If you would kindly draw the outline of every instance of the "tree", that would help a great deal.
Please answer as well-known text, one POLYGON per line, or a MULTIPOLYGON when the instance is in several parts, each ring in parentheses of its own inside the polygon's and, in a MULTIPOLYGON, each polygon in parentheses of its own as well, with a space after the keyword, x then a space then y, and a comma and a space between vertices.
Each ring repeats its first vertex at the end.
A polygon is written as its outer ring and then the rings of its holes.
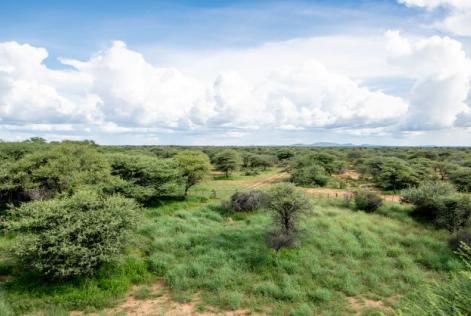
POLYGON ((161 198, 174 196, 182 196, 184 192, 184 178, 177 162, 172 159, 162 159, 145 155, 113 154, 108 156, 111 164, 113 175, 125 180, 124 184, 116 188, 116 192, 122 194, 127 197, 131 197, 144 204, 148 204, 161 198))
POLYGON ((13 249, 13 253, 25 268, 34 271, 47 278, 62 279, 93 274, 100 265, 111 260, 118 254, 126 241, 125 234, 135 224, 135 213, 138 207, 135 201, 118 196, 103 197, 93 191, 81 191, 69 197, 44 201, 37 201, 23 204, 18 208, 11 211, 11 218, 7 221, 6 225, 9 230, 23 233, 13 249))
POLYGON ((471 167, 460 167, 455 170, 451 172, 449 176, 451 181, 455 184, 458 190, 464 192, 471 192, 471 167))
POLYGON ((175 161, 176 161, 181 169, 186 180, 185 189, 185 195, 186 195, 190 187, 196 184, 202 180, 206 176, 207 176, 211 169, 211 166, 209 158, 206 154, 200 151, 194 151, 187 150, 177 153, 174 157, 175 161))
POLYGON ((227 179, 230 173, 238 169, 242 163, 240 155, 238 152, 232 149, 226 149, 217 154, 214 158, 214 164, 217 170, 224 172, 227 179))
POLYGON ((111 166, 104 156, 97 151, 93 146, 81 143, 68 142, 54 145, 43 145, 31 153, 27 153, 19 159, 7 161, 0 168, 0 197, 3 203, 16 203, 31 200, 41 200, 55 197, 60 194, 65 195, 71 195, 80 188, 87 187, 103 191, 112 191, 114 186, 118 184, 119 179, 111 176, 111 166))
POLYGON ((310 209, 310 204, 303 192, 298 189, 292 184, 282 183, 273 186, 267 193, 267 207, 271 212, 275 229, 272 233, 268 241, 270 246, 277 249, 291 245, 294 240, 294 235, 297 230, 297 223, 300 215, 310 209))

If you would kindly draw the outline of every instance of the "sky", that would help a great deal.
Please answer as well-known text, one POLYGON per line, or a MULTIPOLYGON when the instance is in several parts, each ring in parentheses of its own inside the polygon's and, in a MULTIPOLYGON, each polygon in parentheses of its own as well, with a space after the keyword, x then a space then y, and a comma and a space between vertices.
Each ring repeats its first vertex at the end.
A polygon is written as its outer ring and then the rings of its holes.
POLYGON ((471 0, 394 0, 304 1, 244 0, 160 1, 142 0, 20 1, 0 0, 0 140, 11 141, 42 137, 49 141, 91 139, 101 144, 270 145, 308 144, 322 142, 386 145, 428 145, 471 146, 471 0))

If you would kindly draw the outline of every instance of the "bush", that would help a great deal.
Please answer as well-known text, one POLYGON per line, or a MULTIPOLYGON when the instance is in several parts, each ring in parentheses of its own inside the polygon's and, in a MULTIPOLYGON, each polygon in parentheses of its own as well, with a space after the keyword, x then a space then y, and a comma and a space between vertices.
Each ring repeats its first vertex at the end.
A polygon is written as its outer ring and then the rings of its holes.
POLYGON ((449 175, 451 181, 455 184, 459 191, 466 192, 471 192, 471 167, 460 167, 462 168, 458 168, 449 175))
POLYGON ((297 223, 300 216, 305 212, 310 209, 310 203, 302 191, 298 190, 293 184, 284 183, 275 185, 268 191, 267 198, 267 208, 272 212, 273 222, 275 227, 268 239, 268 246, 273 247, 278 250, 280 248, 288 245, 292 245, 294 241, 294 235, 297 231, 297 223))
POLYGON ((469 225, 471 220, 471 199, 467 195, 456 193, 454 189, 451 185, 443 183, 425 183, 414 189, 405 190, 402 195, 402 200, 415 205, 415 214, 433 222, 436 226, 448 229, 451 233, 469 225))
POLYGON ((82 191, 60 200, 38 201, 25 204, 18 208, 11 211, 11 215, 6 224, 8 229, 25 233, 12 251, 15 256, 25 269, 34 271, 47 278, 61 279, 93 274, 102 263, 110 261, 120 252, 125 240, 125 232, 134 224, 134 213, 137 208, 135 201, 118 196, 102 197, 92 191, 82 191))
POLYGON ((292 174, 292 181, 297 184, 302 185, 311 185, 324 187, 328 183, 329 177, 325 170, 322 166, 314 164, 306 167, 293 169, 292 174))
POLYGON ((112 170, 112 174, 125 180, 124 184, 116 188, 116 192, 122 194, 127 197, 133 198, 144 204, 149 204, 154 201, 162 198, 183 196, 185 193, 185 179, 183 173, 177 162, 171 159, 163 159, 142 155, 114 154, 108 156, 111 163, 112 170))
MULTIPOLYGON (((453 251, 465 250, 466 249, 471 249, 471 232, 469 231, 462 230, 450 237, 448 241, 448 244, 453 251)), ((471 255, 471 251, 469 254, 471 255)))
POLYGON ((245 192, 237 192, 232 195, 230 199, 225 208, 236 212, 240 212, 253 211, 257 209, 261 208, 266 200, 266 195, 261 191, 255 190, 245 192))
POLYGON ((226 149, 214 156, 214 160, 213 162, 217 170, 224 172, 226 178, 229 177, 230 173, 234 171, 238 170, 242 163, 241 155, 236 151, 232 149, 226 149))
POLYGON ((25 155, 21 159, 8 162, 0 166, 0 197, 4 203, 18 204, 18 202, 33 200, 43 200, 55 197, 60 194, 69 195, 84 187, 92 188, 104 192, 108 192, 120 182, 118 178, 112 177, 110 163, 92 146, 87 144, 67 142, 40 149, 25 155))
POLYGON ((372 191, 365 190, 361 190, 356 192, 355 191, 354 198, 356 207, 359 209, 369 213, 374 212, 383 204, 383 200, 381 196, 377 193, 372 191))

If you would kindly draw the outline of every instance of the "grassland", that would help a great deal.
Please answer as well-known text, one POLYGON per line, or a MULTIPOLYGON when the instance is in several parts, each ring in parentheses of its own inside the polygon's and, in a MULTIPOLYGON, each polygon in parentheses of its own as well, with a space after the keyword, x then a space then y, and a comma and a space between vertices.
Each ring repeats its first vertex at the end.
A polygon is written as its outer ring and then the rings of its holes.
MULTIPOLYGON (((131 245, 119 261, 102 268, 98 276, 61 284, 47 284, 25 271, 14 271, 6 256, 0 259, 0 314, 64 315, 72 310, 110 314, 133 312, 120 307, 127 294, 142 302, 160 300, 152 312, 156 314, 169 314, 170 304, 187 304, 191 312, 212 313, 231 311, 242 313, 289 315, 389 314, 398 309, 404 300, 411 298, 429 282, 446 282, 450 272, 460 270, 462 263, 446 246, 447 233, 416 222, 408 216, 409 208, 395 203, 387 203, 375 214, 353 211, 343 205, 345 201, 313 198, 314 209, 302 220, 300 236, 297 247, 276 252, 266 247, 264 242, 271 218, 264 210, 242 214, 227 214, 218 207, 219 201, 235 191, 254 187, 261 188, 283 179, 278 170, 274 169, 253 177, 237 175, 228 180, 217 178, 195 186, 186 201, 169 201, 147 208, 141 215, 139 227, 130 237, 131 245)), ((0 247, 5 248, 14 237, 6 235, 0 238, 0 247)))

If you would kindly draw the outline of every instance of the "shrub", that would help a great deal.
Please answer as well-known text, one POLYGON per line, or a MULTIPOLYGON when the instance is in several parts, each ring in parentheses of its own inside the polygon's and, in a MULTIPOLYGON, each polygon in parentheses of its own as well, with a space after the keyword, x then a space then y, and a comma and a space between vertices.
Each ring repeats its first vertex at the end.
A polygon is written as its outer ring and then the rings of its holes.
POLYGON ((204 179, 204 177, 208 175, 211 169, 211 166, 209 158, 206 154, 200 151, 194 151, 186 150, 178 153, 173 157, 177 162, 179 167, 182 171, 184 177, 186 181, 185 188, 185 196, 187 193, 189 188, 204 179))
POLYGON ((84 187, 94 188, 103 192, 111 190, 119 182, 118 178, 112 177, 110 164, 93 146, 81 143, 67 142, 41 149, 25 155, 20 159, 3 164, 0 168, 0 197, 4 202, 17 204, 22 201, 35 200, 42 200, 54 197, 60 194, 69 195, 84 187))
POLYGON ((414 205, 416 214, 432 220, 435 219, 442 205, 442 198, 455 192, 454 188, 451 184, 440 182, 428 182, 422 184, 418 187, 409 189, 402 191, 401 198, 403 202, 409 203, 414 205))
MULTIPOLYGON (((448 244, 453 251, 465 250, 466 249, 471 249, 471 232, 463 230, 458 232, 449 238, 448 243, 448 244)), ((471 255, 471 251, 469 254, 471 255)))
POLYGON ((310 204, 303 192, 299 190, 292 184, 283 183, 275 185, 268 191, 267 200, 267 208, 272 212, 273 222, 275 227, 269 238, 268 246, 274 247, 277 244, 280 248, 294 242, 294 235, 297 231, 297 222, 300 216, 310 208, 310 204))
POLYGON ((355 204, 358 209, 363 210, 366 212, 374 212, 383 204, 383 200, 381 196, 377 193, 372 191, 365 190, 362 190, 355 192, 354 196, 355 204))
POLYGON ((451 181, 455 184, 459 191, 466 192, 471 192, 471 167, 460 167, 462 168, 458 168, 449 175, 451 181))
POLYGON ((255 190, 245 192, 237 192, 232 195, 228 203, 225 208, 236 212, 240 212, 253 211, 263 206, 266 199, 266 195, 261 191, 255 190))
POLYGON ((312 185, 324 187, 328 183, 329 177, 325 170, 322 166, 314 164, 306 167, 300 168, 294 168, 292 172, 292 181, 297 184, 304 185, 312 185))
POLYGON ((134 224, 134 213, 137 207, 134 201, 117 196, 103 197, 92 191, 81 191, 69 197, 45 201, 38 201, 25 204, 18 208, 11 211, 11 216, 6 224, 8 229, 24 233, 12 251, 20 263, 26 268, 37 272, 41 275, 48 278, 60 279, 93 274, 102 263, 109 261, 117 255, 123 246, 125 233, 134 224))
POLYGON ((467 195, 456 193, 454 189, 451 185, 443 183, 425 183, 414 189, 405 190, 402 195, 402 200, 406 202, 414 204, 415 208, 414 213, 431 221, 439 227, 445 228, 452 232, 456 231, 470 224, 471 218, 471 200, 467 195))
POLYGON ((227 149, 222 151, 214 157, 214 161, 213 162, 217 170, 224 172, 227 178, 232 171, 238 170, 242 163, 240 155, 237 151, 231 149, 227 149))
POLYGON ((112 174, 126 181, 124 184, 116 188, 117 192, 122 194, 127 197, 131 197, 144 204, 148 204, 161 198, 168 197, 183 196, 185 188, 185 180, 182 171, 177 162, 171 159, 163 159, 142 155, 114 154, 108 157, 111 163, 112 170, 112 174))

